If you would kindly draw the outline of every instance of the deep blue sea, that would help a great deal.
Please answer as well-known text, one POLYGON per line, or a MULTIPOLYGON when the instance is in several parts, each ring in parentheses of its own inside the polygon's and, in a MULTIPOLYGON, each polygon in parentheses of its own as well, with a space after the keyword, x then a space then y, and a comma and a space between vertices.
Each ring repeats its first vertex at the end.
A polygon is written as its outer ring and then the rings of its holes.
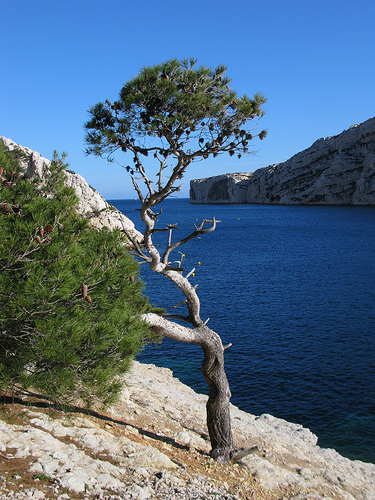
MULTIPOLYGON (((163 214, 159 216, 158 227, 177 222, 180 231, 175 231, 174 241, 188 235, 202 219, 214 216, 221 221, 213 232, 191 241, 180 249, 186 256, 184 264, 187 270, 197 267, 192 283, 197 284, 202 307, 202 319, 210 318, 209 326, 220 334, 224 344, 234 344, 225 352, 226 369, 232 392, 232 403, 245 411, 258 415, 266 413, 306 426, 318 436, 320 446, 333 448, 346 457, 375 463, 375 207, 232 205, 190 205, 188 199, 174 199, 163 202, 163 214)), ((159 347, 149 346, 137 359, 171 368, 175 376, 199 392, 207 393, 207 387, 200 370, 202 355, 199 347, 166 340, 159 347)), ((154 304, 168 308, 183 299, 168 279, 150 272, 145 265, 141 265, 141 275, 147 284, 145 293, 154 304)), ((134 221, 137 228, 142 229, 139 219, 139 202, 130 200, 110 201, 134 221)), ((158 241, 162 250, 167 233, 158 233, 158 241)))

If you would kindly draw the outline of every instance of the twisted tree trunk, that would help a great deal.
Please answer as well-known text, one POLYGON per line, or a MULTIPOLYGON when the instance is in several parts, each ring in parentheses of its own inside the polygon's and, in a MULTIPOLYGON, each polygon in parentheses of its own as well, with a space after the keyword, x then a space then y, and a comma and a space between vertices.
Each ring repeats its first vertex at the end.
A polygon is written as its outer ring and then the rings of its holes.
POLYGON ((204 218, 201 223, 194 231, 184 238, 172 244, 172 231, 176 228, 176 224, 169 225, 164 230, 169 232, 168 241, 163 256, 153 242, 153 235, 155 231, 155 222, 158 215, 151 210, 157 203, 158 197, 150 191, 150 198, 145 202, 135 181, 133 180, 142 203, 141 216, 145 226, 143 245, 147 252, 145 253, 142 246, 133 240, 135 251, 142 260, 149 263, 151 270, 166 277, 173 282, 176 286, 185 296, 185 300, 176 305, 186 304, 189 313, 184 316, 177 314, 166 314, 162 316, 152 313, 145 314, 144 318, 153 328, 156 332, 165 337, 181 342, 190 343, 200 345, 204 353, 204 359, 202 365, 202 371, 209 388, 209 396, 207 404, 207 424, 212 448, 210 454, 216 461, 223 463, 233 460, 234 449, 231 429, 230 412, 230 392, 229 385, 224 368, 224 348, 219 335, 205 325, 200 316, 200 301, 196 292, 196 288, 189 282, 189 278, 195 269, 183 277, 184 268, 181 267, 184 255, 181 253, 181 259, 170 263, 169 258, 171 252, 192 239, 215 230, 217 221, 214 217, 210 220, 204 218), (167 317, 184 321, 191 324, 193 328, 188 328, 167 319, 167 317))
POLYGON ((207 424, 212 448, 210 455, 219 462, 223 463, 228 462, 234 449, 231 427, 230 412, 230 398, 231 394, 224 367, 224 349, 220 338, 218 334, 204 325, 199 327, 203 334, 201 346, 204 352, 204 359, 202 365, 202 373, 205 378, 209 388, 209 398, 207 402, 207 424))
POLYGON ((209 389, 209 396, 206 407, 207 411, 207 424, 212 448, 210 454, 214 459, 221 463, 224 463, 229 461, 234 451, 230 417, 230 397, 231 395, 229 385, 224 368, 224 349, 219 335, 215 332, 203 324, 191 329, 170 321, 154 313, 144 314, 144 319, 151 325, 156 332, 164 336, 177 341, 200 345, 204 353, 204 359, 202 365, 202 372, 207 382, 209 389))

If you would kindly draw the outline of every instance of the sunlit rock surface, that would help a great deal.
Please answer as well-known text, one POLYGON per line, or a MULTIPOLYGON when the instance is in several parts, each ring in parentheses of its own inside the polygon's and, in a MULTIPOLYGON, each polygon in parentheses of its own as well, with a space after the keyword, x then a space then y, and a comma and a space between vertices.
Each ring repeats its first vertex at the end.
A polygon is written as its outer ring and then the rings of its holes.
POLYGON ((258 169, 254 173, 228 174, 205 179, 193 180, 190 184, 190 203, 252 203, 265 204, 366 205, 375 205, 375 117, 359 125, 355 125, 337 136, 319 139, 309 148, 297 154, 285 162, 258 169))
MULTIPOLYGON (((93 226, 99 229, 105 226, 111 228, 119 228, 124 230, 134 238, 141 242, 143 236, 135 228, 133 222, 105 200, 95 189, 91 187, 81 175, 67 171, 66 174, 67 178, 66 185, 74 188, 79 200, 77 210, 80 214, 87 218, 93 226)), ((24 163, 24 167, 29 177, 42 177, 43 169, 49 168, 50 160, 44 158, 37 152, 17 144, 13 141, 4 137, 0 137, 0 139, 7 148, 11 150, 18 148, 26 155, 27 159, 24 163)))
POLYGON ((242 460, 241 464, 217 465, 207 456, 210 446, 207 433, 205 407, 208 397, 197 393, 174 377, 169 369, 134 362, 129 372, 124 375, 125 384, 119 401, 105 411, 83 412, 52 412, 50 416, 41 406, 18 405, 18 410, 23 415, 23 424, 0 419, 0 465, 5 466, 0 475, 0 500, 16 499, 21 500, 52 498, 67 500, 74 494, 88 500, 100 498, 109 500, 136 499, 190 500, 200 498, 215 500, 243 500, 251 498, 274 500, 324 500, 375 500, 375 465, 347 459, 331 449, 319 448, 316 436, 304 427, 266 414, 255 416, 231 406, 232 423, 235 445, 239 448, 254 447, 253 452, 242 460), (49 482, 34 480, 32 489, 24 484, 28 474, 37 479, 48 478, 49 482), (11 466, 18 475, 5 472, 11 466), (27 494, 20 496, 20 483, 27 494))

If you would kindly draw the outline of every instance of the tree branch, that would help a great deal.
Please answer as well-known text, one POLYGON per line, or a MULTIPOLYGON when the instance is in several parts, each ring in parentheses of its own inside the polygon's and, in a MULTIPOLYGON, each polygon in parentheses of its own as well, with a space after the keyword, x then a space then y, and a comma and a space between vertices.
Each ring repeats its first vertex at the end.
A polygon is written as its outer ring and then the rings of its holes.
POLYGON ((203 234, 211 232, 215 230, 217 223, 222 222, 216 220, 214 216, 212 219, 213 220, 203 219, 201 223, 191 234, 177 242, 173 244, 168 244, 168 245, 163 255, 162 262, 166 264, 168 263, 168 259, 171 252, 175 249, 194 238, 203 234), (204 228, 205 223, 211 223, 212 227, 204 228))
POLYGON ((161 335, 170 339, 187 343, 199 345, 201 341, 201 335, 193 329, 185 327, 176 323, 169 321, 163 317, 158 315, 154 313, 149 313, 142 315, 142 319, 144 319, 152 328, 155 332, 161 335))

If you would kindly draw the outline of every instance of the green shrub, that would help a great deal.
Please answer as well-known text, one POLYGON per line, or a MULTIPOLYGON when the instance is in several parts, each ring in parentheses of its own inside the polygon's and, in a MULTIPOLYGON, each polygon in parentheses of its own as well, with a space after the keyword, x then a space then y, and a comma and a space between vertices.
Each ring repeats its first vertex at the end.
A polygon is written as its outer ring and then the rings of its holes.
POLYGON ((88 404, 98 399, 105 404, 113 401, 121 386, 118 376, 125 372, 131 360, 150 336, 150 329, 140 318, 140 314, 151 310, 150 305, 142 293, 143 285, 139 279, 133 279, 138 273, 138 264, 124 248, 123 236, 119 231, 95 230, 75 211, 77 200, 73 189, 64 186, 64 157, 58 158, 56 154, 42 180, 28 180, 19 165, 20 151, 7 152, 3 146, 0 151, 0 386, 3 390, 16 387, 33 388, 52 400, 66 403, 78 395, 88 404))

